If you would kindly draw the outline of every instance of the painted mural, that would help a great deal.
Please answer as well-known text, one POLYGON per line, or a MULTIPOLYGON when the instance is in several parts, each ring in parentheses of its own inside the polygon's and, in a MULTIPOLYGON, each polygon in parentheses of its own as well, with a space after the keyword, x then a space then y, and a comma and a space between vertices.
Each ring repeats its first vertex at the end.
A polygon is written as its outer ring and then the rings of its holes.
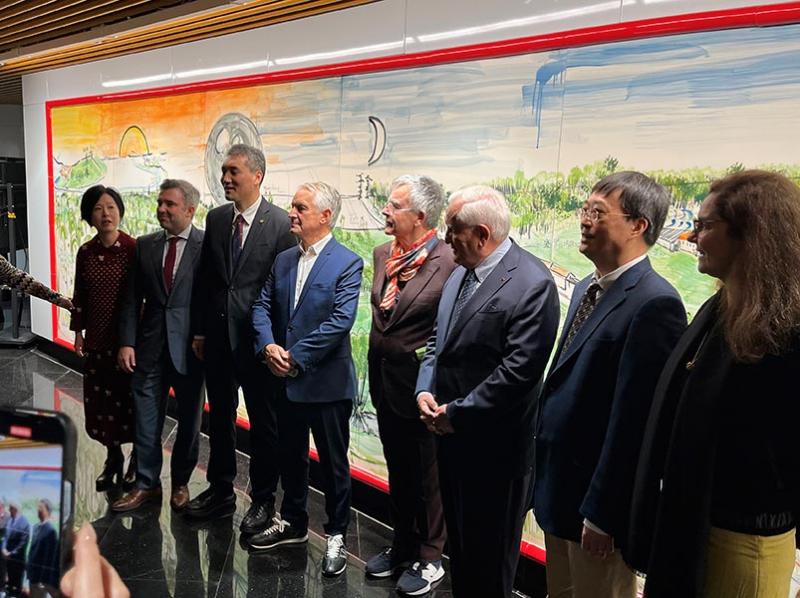
MULTIPOLYGON (((360 379, 360 394, 352 421, 352 465, 385 478, 385 472, 365 370, 370 315, 368 293, 372 277, 371 250, 385 240, 380 213, 391 179, 405 173, 430 174, 450 191, 474 182, 492 185, 506 193, 514 213, 513 238, 547 263, 558 286, 565 310, 575 283, 591 271, 591 264, 578 252, 579 222, 576 212, 593 184, 605 174, 625 168, 644 171, 669 187, 675 199, 668 222, 650 256, 656 268, 679 289, 691 317, 714 289, 714 281, 697 273, 694 246, 686 241, 692 220, 712 178, 746 167, 766 167, 800 179, 800 122, 795 115, 800 91, 800 25, 691 34, 392 71, 117 101, 59 106, 51 108, 57 281, 59 291, 71 294, 75 252, 91 233, 78 217, 79 194, 88 186, 100 182, 120 188, 128 206, 123 227, 136 236, 156 228, 155 201, 159 181, 167 176, 187 179, 203 190, 204 210, 224 201, 218 179, 222 157, 229 144, 244 141, 264 149, 268 164, 264 193, 285 208, 298 184, 312 179, 333 183, 345 197, 337 237, 361 255, 366 263, 358 320, 353 331, 353 346, 360 379)), ((541 546, 541 535, 532 520, 527 524, 525 540, 541 546)), ((64 314, 59 314, 58 335, 71 342, 64 314)))

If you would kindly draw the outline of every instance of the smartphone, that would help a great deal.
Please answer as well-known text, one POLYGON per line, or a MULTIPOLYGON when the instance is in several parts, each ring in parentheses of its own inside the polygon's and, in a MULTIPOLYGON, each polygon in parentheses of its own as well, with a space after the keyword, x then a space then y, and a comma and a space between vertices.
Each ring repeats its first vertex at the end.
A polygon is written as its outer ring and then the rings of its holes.
POLYGON ((23 408, 11 409, 2 407, 0 413, 0 591, 4 589, 7 595, 18 596, 26 592, 32 597, 60 597, 59 585, 62 574, 71 566, 76 444, 77 440, 75 428, 68 416, 58 412, 23 408), (6 587, 1 586, 4 579, 6 587))

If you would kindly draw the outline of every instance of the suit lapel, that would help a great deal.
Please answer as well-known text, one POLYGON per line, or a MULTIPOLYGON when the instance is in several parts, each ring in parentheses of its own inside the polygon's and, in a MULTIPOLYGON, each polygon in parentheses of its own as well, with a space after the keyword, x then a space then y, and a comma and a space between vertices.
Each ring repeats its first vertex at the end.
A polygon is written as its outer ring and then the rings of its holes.
POLYGON ((202 241, 197 233, 196 228, 192 226, 189 237, 185 242, 186 244, 176 273, 173 282, 173 291, 187 274, 192 271, 195 257, 199 252, 202 241))
MULTIPOLYGON (((254 246, 258 244, 265 228, 266 218, 269 207, 268 202, 262 198, 259 199, 260 204, 252 221, 237 265, 233 273, 234 278, 240 270, 252 251, 254 246)), ((232 236, 232 223, 230 227, 229 236, 232 236)), ((228 245, 230 248, 230 240, 228 245)))
POLYGON ((415 276, 410 280, 406 284, 399 296, 399 299, 393 310, 386 328, 389 329, 406 311, 413 301, 426 286, 431 279, 438 270, 438 255, 429 255, 415 276))
POLYGON ((222 219, 223 229, 220 236, 222 239, 222 248, 223 258, 226 268, 226 272, 228 276, 228 281, 231 281, 233 275, 231 261, 231 245, 233 222, 234 207, 233 204, 228 204, 229 209, 226 210, 224 218, 222 219))
POLYGON ((156 280, 157 287, 165 298, 167 295, 166 288, 164 283, 163 268, 164 247, 166 242, 166 234, 162 232, 155 237, 155 238, 151 248, 152 253, 150 257, 151 261, 151 271, 156 280))
MULTIPOLYGON (((305 281, 295 308, 295 313, 300 307, 308 292, 308 290, 321 270, 324 269, 336 244, 336 240, 332 237, 317 258, 305 281)), ((296 288, 297 272, 297 264, 295 264, 294 277, 295 283, 292 288, 296 288)))
MULTIPOLYGON (((595 308, 576 334, 572 342, 565 352, 560 355, 554 370, 556 370, 577 352, 603 320, 626 299, 628 292, 636 286, 644 273, 652 269, 648 259, 646 258, 622 274, 612 285, 610 289, 601 296, 595 308)), ((581 294, 575 306, 580 303, 581 294)), ((569 320, 571 327, 572 319, 569 320)))
POLYGON ((517 250, 516 245, 512 245, 510 249, 497 265, 483 281, 463 308, 459 316, 458 321, 452 324, 447 337, 447 342, 456 337, 465 325, 489 300, 495 294, 512 278, 512 271, 517 267, 517 250))
POLYGON ((445 341, 449 336, 449 329, 453 311, 463 280, 466 275, 466 269, 459 265, 452 275, 451 283, 444 286, 439 306, 439 310, 437 316, 437 347, 443 347, 445 341))
POLYGON ((378 307, 382 300, 382 294, 386 280, 385 265, 391 251, 391 243, 386 245, 383 249, 376 253, 373 276, 372 302, 378 307))

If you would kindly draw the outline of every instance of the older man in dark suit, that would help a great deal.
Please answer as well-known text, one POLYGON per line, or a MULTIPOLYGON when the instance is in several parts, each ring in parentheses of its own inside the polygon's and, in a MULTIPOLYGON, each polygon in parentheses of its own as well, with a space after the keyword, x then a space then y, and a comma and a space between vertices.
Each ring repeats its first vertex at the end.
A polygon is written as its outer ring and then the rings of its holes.
POLYGON ((6 588, 8 597, 18 598, 22 597, 23 583, 26 566, 27 551, 31 530, 31 526, 21 511, 19 503, 11 502, 9 508, 10 518, 6 527, 6 534, 0 551, 7 564, 7 573, 8 579, 6 588))
POLYGON ((618 172, 598 181, 581 210, 581 251, 597 269, 575 287, 559 345, 542 394, 536 440, 537 462, 534 507, 535 518, 545 532, 548 592, 552 598, 635 598, 637 589, 635 573, 622 561, 621 552, 626 538, 635 470, 654 388, 666 360, 686 326, 686 312, 677 291, 653 270, 647 257, 648 249, 656 243, 671 202, 666 190, 650 178, 638 172, 618 172))
POLYGON ((252 310, 252 320, 255 333, 255 353, 263 358, 276 378, 281 381, 275 400, 278 412, 280 470, 283 495, 281 514, 269 528, 249 539, 248 544, 252 550, 268 550, 283 544, 301 543, 307 540, 308 516, 307 508, 310 430, 319 454, 325 500, 327 546, 321 567, 323 576, 337 576, 346 569, 345 542, 350 515, 351 484, 348 458, 350 417, 357 387, 349 332, 355 322, 363 268, 363 259, 336 241, 331 232, 341 208, 341 200, 337 191, 323 182, 302 184, 294 195, 290 212, 291 230, 301 240, 299 245, 283 252, 276 258, 272 273, 252 310))
POLYGON ((171 460, 171 506, 177 510, 185 508, 189 500, 187 484, 198 459, 200 426, 202 411, 202 367, 191 350, 191 305, 193 286, 198 273, 203 232, 193 226, 192 221, 200 199, 199 191, 186 180, 167 179, 162 182, 158 198, 157 217, 163 230, 137 238, 135 262, 129 278, 120 316, 120 346, 117 359, 122 370, 133 374, 131 388, 135 403, 137 467, 136 488, 112 504, 112 511, 130 511, 147 503, 161 501, 162 433, 170 387, 174 389, 178 412, 178 427, 171 460))
POLYGON ((260 190, 266 170, 265 158, 261 150, 237 143, 228 150, 222 168, 222 183, 228 204, 211 210, 207 217, 198 278, 193 299, 193 348, 197 356, 206 363, 206 385, 210 409, 209 434, 211 448, 207 476, 210 487, 189 503, 187 513, 192 517, 204 519, 231 513, 236 509, 233 484, 236 474, 236 422, 240 387, 243 391, 250 427, 250 458, 251 506, 239 527, 244 534, 254 534, 264 529, 274 516, 274 504, 278 481, 277 450, 277 427, 274 406, 267 398, 275 380, 266 367, 254 357, 250 309, 268 277, 276 255, 297 243, 290 231, 287 213, 261 196, 260 190))
POLYGON ((414 392, 422 353, 434 326, 442 287, 455 266, 450 247, 436 236, 436 231, 445 201, 443 188, 429 177, 408 175, 397 178, 391 185, 389 198, 383 211, 386 233, 394 237, 394 241, 376 247, 374 251, 374 271, 371 297, 372 319, 368 357, 370 394, 377 413, 379 432, 388 469, 391 514, 394 531, 393 543, 368 561, 365 569, 368 576, 378 578, 391 576, 400 569, 406 568, 397 583, 397 590, 402 594, 417 595, 426 591, 445 574, 440 562, 446 537, 444 519, 439 488, 435 437, 420 420, 414 392))
POLYGON ((504 195, 488 187, 470 187, 452 194, 446 215, 447 239, 458 265, 444 286, 438 310, 435 334, 430 339, 415 388, 421 416, 431 430, 441 435, 438 454, 441 490, 447 527, 453 592, 456 597, 505 598, 511 595, 524 517, 530 501, 533 448, 534 411, 542 376, 555 339, 559 316, 558 295, 552 276, 542 262, 509 239, 510 213, 504 195))

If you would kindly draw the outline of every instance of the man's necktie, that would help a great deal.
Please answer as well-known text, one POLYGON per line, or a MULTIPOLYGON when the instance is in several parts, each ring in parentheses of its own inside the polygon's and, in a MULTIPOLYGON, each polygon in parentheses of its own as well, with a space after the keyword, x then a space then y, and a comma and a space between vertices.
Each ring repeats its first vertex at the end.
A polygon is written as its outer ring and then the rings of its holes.
POLYGON ((235 219, 233 225, 233 232, 231 240, 231 258, 232 269, 235 269, 241 256, 243 235, 245 221, 242 215, 238 214, 235 219))
POLYGON ((602 287, 596 282, 592 282, 587 289, 582 298, 572 322, 562 349, 562 353, 565 352, 582 326, 592 313, 596 305, 597 295, 602 287))
POLYGON ((176 257, 176 248, 179 237, 172 237, 167 240, 169 244, 164 262, 163 271, 163 278, 166 291, 168 295, 172 289, 176 257))
POLYGON ((451 327, 456 323, 463 308, 474 293, 478 284, 478 280, 473 270, 468 270, 463 281, 461 289, 453 310, 451 318, 451 327))

